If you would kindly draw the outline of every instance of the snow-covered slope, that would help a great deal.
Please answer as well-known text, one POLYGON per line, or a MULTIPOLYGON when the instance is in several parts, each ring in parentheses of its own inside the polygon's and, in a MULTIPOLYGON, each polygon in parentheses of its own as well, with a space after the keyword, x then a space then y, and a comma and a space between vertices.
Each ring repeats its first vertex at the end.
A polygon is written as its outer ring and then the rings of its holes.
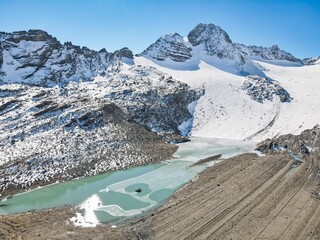
MULTIPOLYGON (((193 108, 192 130, 191 134, 195 136, 249 139, 260 140, 281 134, 298 133, 319 123, 320 115, 316 109, 320 99, 314 92, 320 90, 319 79, 320 73, 319 66, 306 66, 302 64, 317 64, 318 58, 306 59, 302 61, 275 45, 271 47, 246 46, 242 44, 233 43, 226 32, 214 24, 199 24, 184 38, 177 34, 168 41, 158 41, 142 53, 140 57, 135 58, 135 63, 145 66, 152 66, 170 74, 175 78, 186 83, 195 88, 203 88, 204 95, 197 102, 192 104, 193 108), (192 57, 182 58, 177 61, 166 53, 172 51, 180 54, 191 53, 192 57)), ((179 129, 183 129, 183 124, 179 129)))
POLYGON ((306 129, 311 128, 320 122, 320 110, 318 104, 320 101, 320 95, 316 94, 320 88, 320 65, 309 66, 289 67, 290 62, 284 60, 272 61, 258 61, 252 60, 252 65, 256 68, 254 72, 260 72, 261 76, 243 76, 231 73, 215 67, 204 62, 200 62, 198 70, 178 70, 158 65, 152 61, 143 57, 134 59, 137 64, 156 67, 173 76, 174 78, 185 82, 191 86, 197 88, 202 87, 205 93, 196 103, 191 134, 194 136, 227 138, 248 139, 261 140, 266 138, 289 133, 297 134, 306 129), (248 85, 248 82, 256 82, 254 86, 248 85))

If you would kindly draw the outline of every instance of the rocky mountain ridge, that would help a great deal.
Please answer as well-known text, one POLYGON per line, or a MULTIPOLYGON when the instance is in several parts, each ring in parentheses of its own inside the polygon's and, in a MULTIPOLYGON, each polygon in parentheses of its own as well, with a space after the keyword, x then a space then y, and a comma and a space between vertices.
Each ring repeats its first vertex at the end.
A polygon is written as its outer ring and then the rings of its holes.
POLYGON ((195 57, 200 58, 214 56, 219 59, 223 59, 231 61, 240 66, 244 64, 249 59, 258 57, 267 60, 286 60, 288 61, 302 64, 302 60, 296 58, 291 54, 282 50, 276 45, 269 47, 248 46, 232 42, 228 34, 222 29, 220 27, 213 24, 204 24, 200 23, 184 38, 177 33, 176 33, 159 38, 155 43, 149 46, 146 50, 141 53, 142 56, 159 61, 164 61, 165 59, 169 59, 175 62, 185 62, 195 57))
POLYGON ((286 60, 291 62, 300 63, 302 64, 302 60, 295 58, 292 54, 280 49, 277 44, 270 47, 266 47, 252 46, 248 46, 241 44, 234 44, 236 48, 240 50, 245 58, 255 58, 257 57, 266 60, 286 60))
MULTIPOLYGON (((98 51, 92 50, 86 47, 75 46, 70 41, 62 44, 54 37, 42 30, 30 30, 28 31, 19 31, 10 33, 0 32, 0 83, 22 83, 45 86, 52 86, 62 84, 71 81, 87 81, 91 80, 116 62, 134 63, 134 56, 131 50, 127 48, 123 48, 114 52, 108 52, 105 48, 98 51)), ((189 33, 185 38, 177 33, 168 34, 160 38, 139 55, 160 62, 168 60, 181 64, 194 61, 215 59, 215 61, 223 60, 228 61, 241 68, 248 60, 258 58, 266 60, 286 60, 290 62, 307 65, 316 63, 318 59, 314 58, 301 60, 295 57, 291 54, 282 50, 276 45, 269 47, 248 46, 232 42, 228 34, 218 26, 211 24, 204 24, 200 23, 193 29, 189 33)))
POLYGON ((90 80, 98 74, 98 72, 104 70, 114 62, 133 58, 133 54, 128 48, 124 48, 109 54, 104 48, 98 52, 85 47, 76 46, 69 42, 62 44, 55 38, 41 30, 29 30, 10 33, 0 33, 0 83, 20 83, 45 86, 52 86, 70 81, 77 81, 81 80, 86 81, 90 80))
POLYGON ((306 58, 301 61, 306 65, 319 65, 320 63, 320 56, 318 57, 306 58))

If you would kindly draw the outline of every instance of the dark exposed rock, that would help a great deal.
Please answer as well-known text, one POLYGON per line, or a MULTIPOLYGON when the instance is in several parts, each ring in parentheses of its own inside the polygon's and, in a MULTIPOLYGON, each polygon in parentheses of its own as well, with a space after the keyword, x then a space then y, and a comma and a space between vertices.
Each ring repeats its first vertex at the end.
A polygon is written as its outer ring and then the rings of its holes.
POLYGON ((301 134, 297 135, 287 134, 289 135, 283 135, 279 137, 276 137, 272 139, 268 139, 264 141, 259 144, 256 150, 260 151, 263 153, 270 153, 286 151, 291 153, 302 158, 311 155, 315 156, 320 157, 320 126, 316 125, 314 128, 303 131, 301 134))
POLYGON ((131 50, 126 47, 116 51, 110 55, 110 59, 119 59, 124 58, 124 57, 129 59, 133 59, 133 54, 131 50))
POLYGON ((13 32, 13 33, 8 39, 8 41, 11 41, 15 43, 19 43, 19 42, 24 40, 27 41, 45 41, 49 40, 52 41, 56 41, 56 39, 54 38, 46 32, 42 30, 31 30, 27 31, 19 31, 13 32))
POLYGON ((17 103, 17 101, 15 100, 10 100, 10 101, 3 103, 5 104, 0 105, 0 111, 4 110, 11 105, 15 103, 17 103))
POLYGON ((35 94, 37 95, 32 96, 33 100, 38 100, 42 97, 46 96, 47 92, 46 91, 42 91, 42 92, 35 94))
POLYGON ((142 55, 145 56, 161 61, 165 60, 167 58, 171 59, 172 61, 179 62, 184 62, 192 57, 191 52, 192 49, 186 46, 185 42, 183 41, 183 37, 176 33, 172 34, 168 34, 160 38, 153 44, 149 46, 146 50, 142 52, 142 55))
POLYGON ((232 42, 229 37, 228 34, 219 27, 213 24, 204 24, 200 23, 188 34, 188 38, 190 43, 194 46, 196 46, 209 40, 210 38, 215 37, 223 39, 226 42, 231 44, 232 42))
POLYGON ((103 49, 99 50, 99 53, 107 53, 107 50, 105 48, 101 48, 103 49))
POLYGON ((300 148, 300 152, 304 153, 305 154, 310 154, 310 152, 308 148, 304 145, 303 144, 300 148))
POLYGON ((292 99, 289 93, 282 87, 276 82, 268 78, 265 78, 257 76, 251 76, 251 75, 246 77, 246 81, 242 84, 242 89, 246 91, 249 96, 254 100, 258 102, 262 103, 267 100, 272 101, 275 96, 278 96, 281 102, 291 102, 292 99))
POLYGON ((0 42, 0 69, 1 69, 3 62, 3 51, 2 42, 0 42))

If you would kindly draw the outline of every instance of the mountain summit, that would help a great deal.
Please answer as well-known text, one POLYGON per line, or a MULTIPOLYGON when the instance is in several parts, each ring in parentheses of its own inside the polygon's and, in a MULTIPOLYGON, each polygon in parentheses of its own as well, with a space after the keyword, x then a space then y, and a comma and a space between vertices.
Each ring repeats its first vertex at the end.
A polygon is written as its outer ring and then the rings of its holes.
MULTIPOLYGON (((76 46, 69 42, 62 44, 54 37, 42 30, 31 30, 27 31, 20 31, 9 33, 0 32, 0 82, 9 83, 26 83, 44 86, 51 86, 72 81, 87 81, 91 80, 98 75, 105 72, 108 68, 118 61, 134 64, 134 57, 132 52, 127 48, 123 48, 112 53, 108 52, 105 48, 99 51, 95 51, 85 47, 76 46)), ((228 34, 218 26, 211 24, 206 24, 200 23, 184 37, 177 33, 167 34, 160 38, 146 49, 140 55, 145 57, 161 65, 166 65, 175 66, 179 69, 197 69, 201 61, 205 62, 223 69, 227 66, 231 67, 231 72, 248 72, 244 66, 248 62, 252 59, 275 60, 286 60, 294 63, 303 64, 301 60, 296 58, 291 54, 282 50, 276 45, 269 47, 248 46, 232 42, 228 34)), ((310 60, 303 63, 309 64, 310 60)))
POLYGON ((201 50, 202 50, 209 56, 216 56, 220 59, 227 59, 232 60, 240 64, 244 64, 244 59, 240 52, 233 44, 227 33, 219 27, 213 24, 198 24, 188 35, 188 39, 194 48, 195 47, 203 45, 201 50))
POLYGON ((160 61, 171 60, 178 63, 199 60, 203 60, 207 62, 224 60, 232 63, 238 66, 245 64, 248 59, 257 58, 268 60, 285 60, 297 63, 302 63, 302 60, 296 58, 291 54, 282 50, 276 45, 269 48, 265 47, 252 46, 248 46, 241 44, 233 43, 228 34, 222 29, 220 27, 213 24, 206 24, 200 23, 188 33, 187 37, 183 37, 177 33, 165 35, 149 46, 146 50, 141 53, 141 55, 153 60, 160 61))

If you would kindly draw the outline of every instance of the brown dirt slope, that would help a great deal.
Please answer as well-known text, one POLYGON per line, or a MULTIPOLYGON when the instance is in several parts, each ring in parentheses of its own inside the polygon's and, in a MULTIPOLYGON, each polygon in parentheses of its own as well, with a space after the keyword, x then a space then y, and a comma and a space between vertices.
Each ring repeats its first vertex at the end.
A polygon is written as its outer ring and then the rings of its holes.
POLYGON ((293 166, 295 162, 286 155, 275 155, 260 157, 254 154, 245 154, 222 162, 205 170, 196 181, 190 183, 181 190, 164 206, 150 216, 143 219, 134 224, 142 239, 282 239, 320 239, 320 201, 314 194, 319 191, 319 165, 312 157, 297 167, 293 166))
POLYGON ((59 208, 61 209, 56 209, 33 212, 18 215, 4 216, 0 216, 0 239, 3 240, 87 240, 92 239, 99 240, 112 239, 114 240, 129 239, 125 230, 112 229, 110 225, 106 226, 101 225, 94 228, 81 228, 73 226, 67 219, 75 215, 74 209, 70 208, 59 208))

